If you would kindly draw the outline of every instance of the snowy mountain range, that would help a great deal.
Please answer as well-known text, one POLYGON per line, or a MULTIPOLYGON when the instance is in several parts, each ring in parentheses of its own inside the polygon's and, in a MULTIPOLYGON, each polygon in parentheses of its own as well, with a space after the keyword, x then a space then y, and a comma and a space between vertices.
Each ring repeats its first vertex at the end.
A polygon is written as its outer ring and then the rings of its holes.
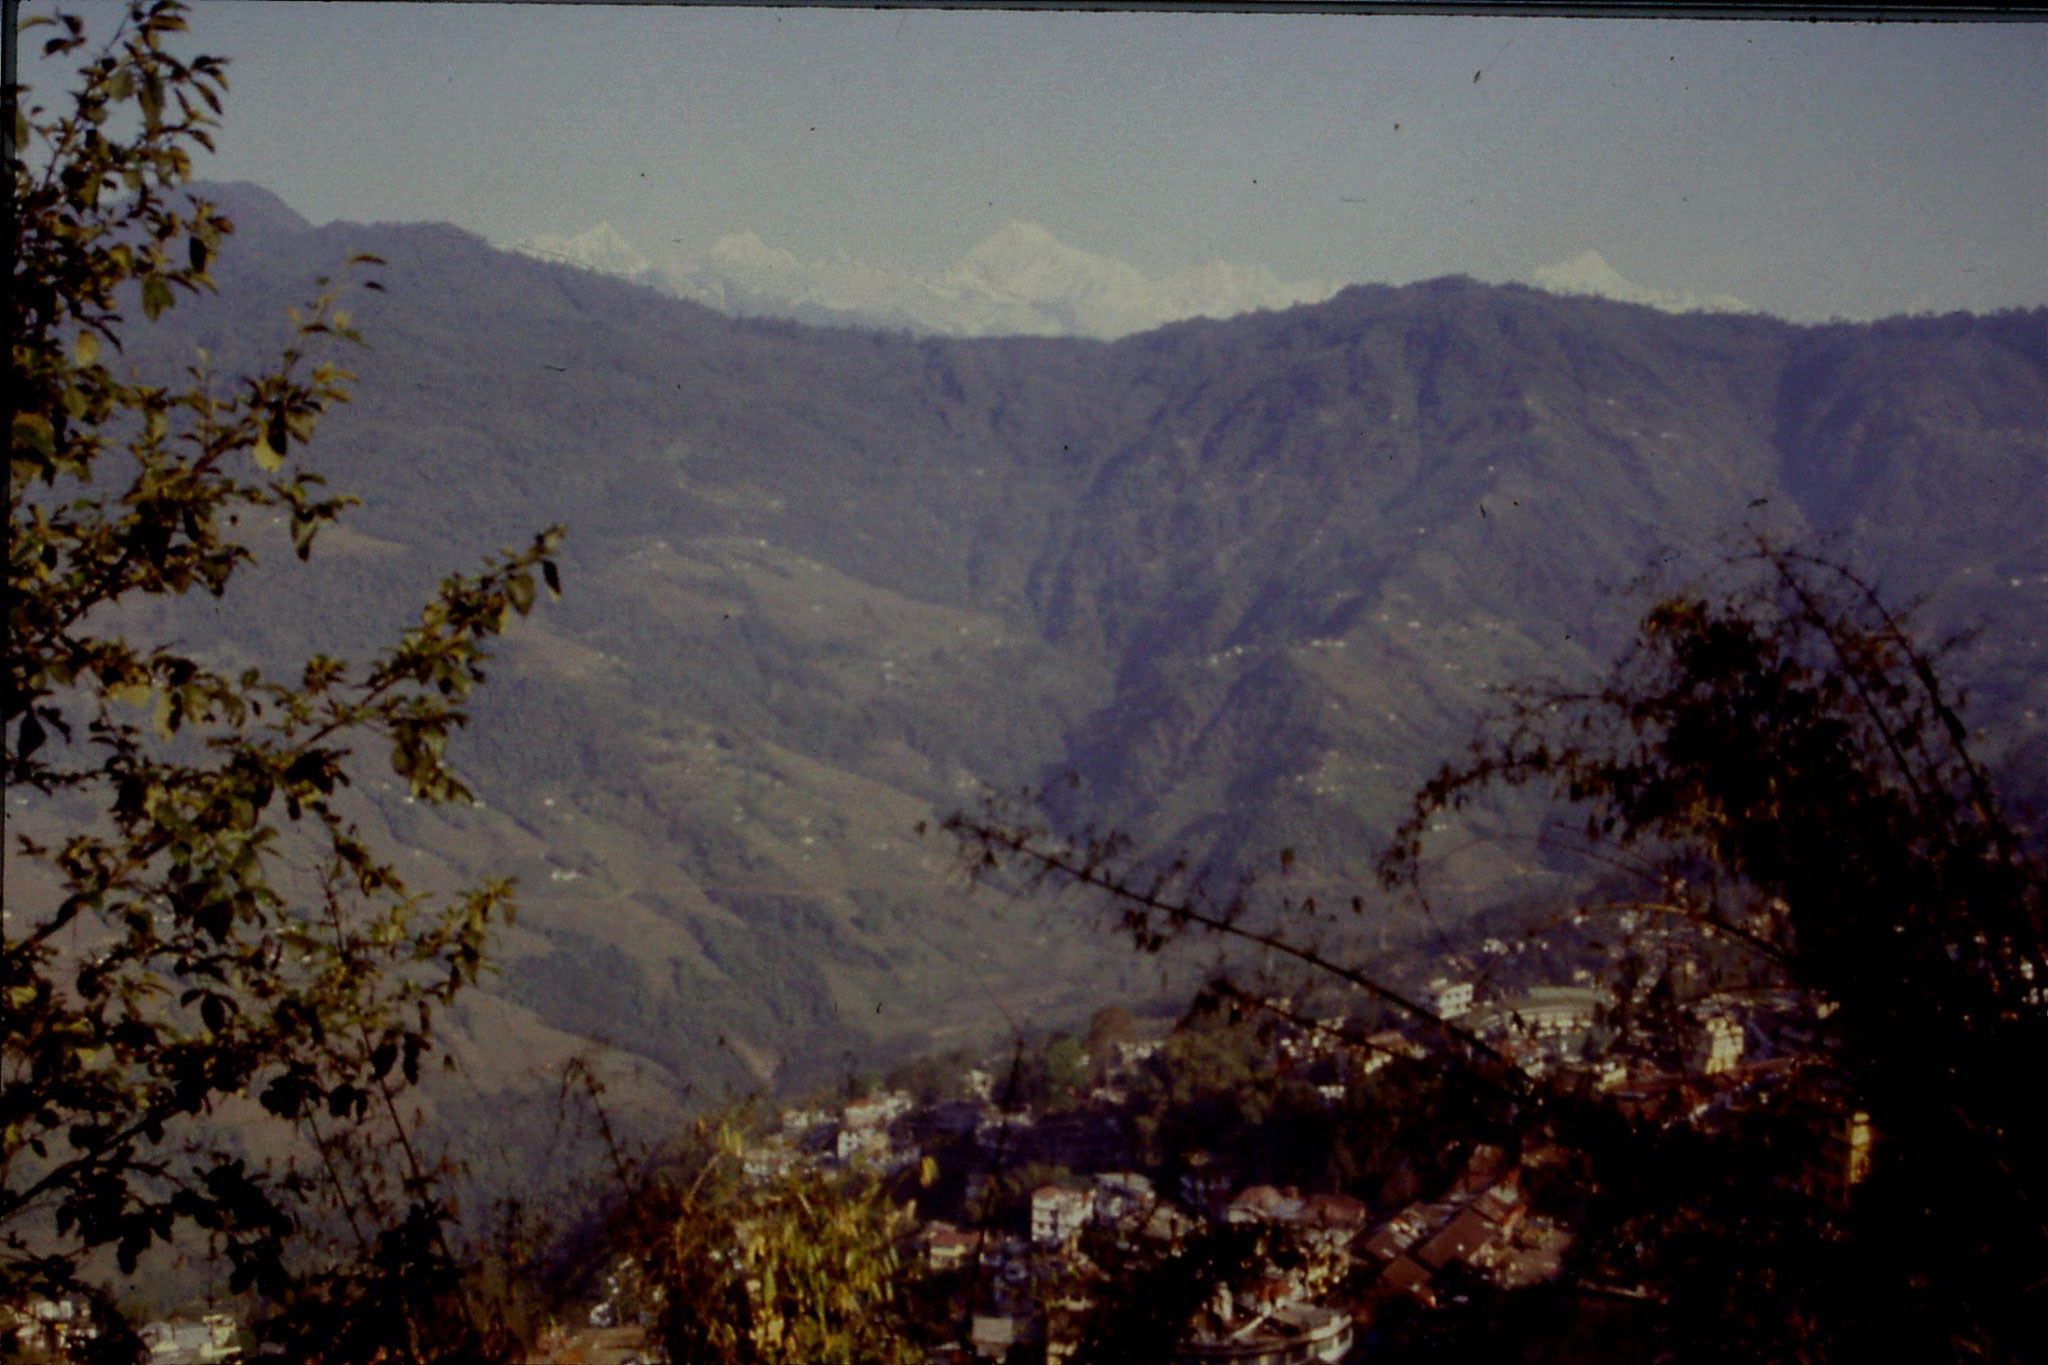
POLYGON ((751 232, 722 236, 703 251, 680 254, 665 267, 657 265, 605 221, 574 236, 544 235, 510 245, 515 250, 638 281, 734 315, 779 317, 829 325, 854 325, 951 336, 1070 335, 1111 339, 1188 317, 1221 317, 1322 301, 1342 287, 1338 281, 1284 281, 1267 268, 1216 262, 1155 278, 1132 265, 1063 243, 1040 225, 1013 221, 989 236, 950 267, 934 272, 879 267, 840 253, 828 259, 806 259, 751 232))
MULTIPOLYGON (((720 237, 704 250, 679 253, 665 265, 657 264, 605 221, 573 236, 546 234, 508 245, 516 251, 632 280, 731 315, 783 318, 820 325, 854 326, 962 337, 1020 335, 1089 337, 1109 340, 1194 316, 1218 318, 1324 301, 1345 282, 1282 279, 1267 267, 1216 262, 1154 278, 1131 264, 1068 245, 1038 224, 1012 220, 944 270, 932 272, 877 266, 840 252, 828 259, 806 259, 749 231, 720 237)), ((1574 259, 1536 269, 1530 282, 1550 292, 1598 296, 1678 312, 1754 312, 1739 298, 1648 288, 1625 278, 1591 249, 1574 259)))

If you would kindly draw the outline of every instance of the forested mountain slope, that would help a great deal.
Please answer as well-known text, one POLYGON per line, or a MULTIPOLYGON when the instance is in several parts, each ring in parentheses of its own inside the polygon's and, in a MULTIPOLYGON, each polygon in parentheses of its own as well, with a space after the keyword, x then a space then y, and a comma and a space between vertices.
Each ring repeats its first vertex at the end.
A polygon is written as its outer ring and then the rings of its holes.
MULTIPOLYGON (((280 345, 284 312, 355 249, 384 258, 346 303, 369 344, 342 357, 359 375, 356 400, 320 432, 313 461, 363 504, 301 570, 268 527, 265 582, 181 607, 180 632, 251 662, 316 647, 360 654, 401 627, 438 578, 553 521, 568 524, 564 599, 516 629, 455 756, 485 805, 452 815, 406 804, 388 774, 363 773, 364 812, 430 880, 517 873, 525 909, 470 1046, 481 1088, 523 1086, 587 1035, 636 1058, 648 1104, 666 1087, 800 1080, 861 1056, 1156 989, 1154 970, 1111 937, 965 892, 945 849, 912 829, 980 792, 1076 773, 1058 814, 1110 822, 1231 869, 1295 848, 1298 887, 1359 880, 1408 791, 1463 740, 1492 685, 1538 670, 1574 674, 1620 645, 1644 603, 1625 586, 1649 570, 1698 574, 1746 523, 1783 536, 1827 535, 1895 595, 1926 595, 1927 628, 1988 627, 1955 661, 1997 749, 2038 782, 2048 684, 2048 314, 1800 328, 1757 317, 1686 315, 1458 280, 1348 290, 1323 305, 1171 327, 1122 340, 944 341, 733 320, 623 282, 499 251, 443 225, 309 227, 259 189, 217 190, 240 227, 217 269, 220 297, 178 307, 148 333, 143 365, 186 364, 200 345, 222 375, 280 345)), ((1472 862, 1464 895, 1520 894, 1510 851, 1472 862)))

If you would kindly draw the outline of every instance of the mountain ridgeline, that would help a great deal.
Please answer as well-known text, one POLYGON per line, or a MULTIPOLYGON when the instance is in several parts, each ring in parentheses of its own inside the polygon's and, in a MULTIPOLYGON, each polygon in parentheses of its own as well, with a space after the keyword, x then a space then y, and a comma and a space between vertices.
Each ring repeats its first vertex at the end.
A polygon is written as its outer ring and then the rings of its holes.
MULTIPOLYGON (((1744 526, 1831 542, 1897 598, 1922 597, 1925 634, 1983 625, 1951 658, 1992 752, 2039 792, 2048 697, 2048 313, 1799 327, 1756 316, 1686 314, 1459 280, 1347 290, 1322 305, 1169 326, 1122 340, 940 340, 730 318, 622 281, 500 251, 445 225, 309 226, 260 189, 214 189, 240 227, 215 271, 221 294, 174 309, 133 358, 183 366, 202 345, 223 375, 279 348, 284 313, 355 250, 383 257, 345 302, 369 345, 339 357, 359 375, 355 401, 323 426, 310 458, 362 506, 297 569, 278 530, 256 527, 263 585, 180 607, 176 629, 250 663, 315 648, 359 656, 400 629, 439 577, 553 522, 567 523, 563 599, 514 630, 455 755, 484 804, 451 813, 408 804, 389 773, 361 773, 362 818, 428 886, 515 873, 524 910, 464 1042, 479 1094, 524 1090, 588 1036, 613 1044, 626 1094, 658 1111, 678 1085, 800 1084, 842 1064, 1156 991, 1156 966, 1082 920, 967 892, 947 848, 913 829, 993 788, 1061 784, 1054 815, 1113 826, 1222 871, 1271 868, 1281 847, 1295 850, 1288 891, 1358 888, 1412 788, 1459 748, 1497 685, 1536 673, 1585 676, 1631 635, 1646 573, 1696 577, 1744 526)), ((1533 895, 1524 853, 1502 846, 1460 865, 1456 904, 1533 895)))

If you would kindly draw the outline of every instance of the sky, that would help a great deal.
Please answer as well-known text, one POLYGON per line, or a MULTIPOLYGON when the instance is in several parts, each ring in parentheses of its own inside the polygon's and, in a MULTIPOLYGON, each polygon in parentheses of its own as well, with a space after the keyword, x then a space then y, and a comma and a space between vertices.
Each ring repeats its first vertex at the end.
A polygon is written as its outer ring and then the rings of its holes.
POLYGON ((654 266, 683 276, 747 259, 816 282, 916 280, 926 295, 989 279, 991 254, 1010 252, 1001 288, 1054 267, 1015 258, 1023 243, 1051 242, 1073 253, 1062 268, 1197 293, 1225 262, 1241 295, 1318 296, 1342 284, 1465 274, 1493 282, 1609 276, 1651 298, 1737 301, 1796 320, 2048 304, 2048 26, 1429 17, 502 5, 303 4, 199 0, 189 48, 231 58, 228 116, 203 176, 261 182, 313 221, 446 220, 502 243, 569 240, 601 223, 654 266))

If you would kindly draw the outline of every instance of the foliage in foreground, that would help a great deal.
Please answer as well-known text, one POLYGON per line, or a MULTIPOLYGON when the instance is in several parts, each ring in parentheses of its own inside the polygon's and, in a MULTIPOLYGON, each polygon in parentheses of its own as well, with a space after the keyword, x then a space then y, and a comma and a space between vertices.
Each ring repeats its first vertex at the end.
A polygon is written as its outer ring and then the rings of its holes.
MULTIPOLYGON (((618 1168, 620 1205, 605 1221, 594 1245, 614 1273, 604 1298, 612 1316, 651 1322, 651 1336, 675 1365, 909 1364, 923 1359, 915 1298, 923 1264, 910 1244, 916 1229, 912 1214, 874 1173, 858 1169, 834 1174, 807 1165, 750 1174, 744 1169, 741 1114, 696 1122, 677 1151, 618 1168)), ((572 1279, 570 1298, 590 1293, 588 1261, 572 1279)))
MULTIPOLYGON (((321 416, 348 397, 349 372, 308 352, 329 339, 357 340, 331 289, 296 313, 297 338, 268 370, 240 377, 211 374, 204 353, 181 380, 154 384, 117 364, 137 307, 149 321, 200 289, 232 223, 185 193, 193 146, 207 147, 226 83, 219 60, 175 58, 164 42, 185 27, 176 3, 136 4, 59 110, 32 104, 13 118, 8 630, 0 725, 14 834, 0 963, 0 1301, 80 1294, 97 1306, 110 1355, 133 1346, 114 1310, 108 1272, 130 1275, 153 1247, 174 1243, 224 1260, 232 1285, 287 1308, 274 1329, 298 1359, 436 1358, 488 1345, 463 1293, 440 1173, 400 1103, 431 1048, 436 1017, 482 970, 488 929, 511 914, 508 884, 496 881, 436 906, 368 846, 345 810, 351 748, 379 747, 419 800, 464 799, 443 752, 485 663, 484 643, 534 604, 537 574, 554 589, 553 531, 473 575, 447 578, 412 628, 365 668, 316 655, 292 676, 222 668, 200 651, 146 638, 146 604, 201 589, 219 598, 278 568, 255 560, 248 529, 285 519, 299 560, 352 499, 329 495, 303 454, 321 416), (266 1118, 288 1131, 263 1156, 255 1132, 266 1118)), ((48 57, 84 49, 83 25, 61 16, 47 42, 48 57)))

